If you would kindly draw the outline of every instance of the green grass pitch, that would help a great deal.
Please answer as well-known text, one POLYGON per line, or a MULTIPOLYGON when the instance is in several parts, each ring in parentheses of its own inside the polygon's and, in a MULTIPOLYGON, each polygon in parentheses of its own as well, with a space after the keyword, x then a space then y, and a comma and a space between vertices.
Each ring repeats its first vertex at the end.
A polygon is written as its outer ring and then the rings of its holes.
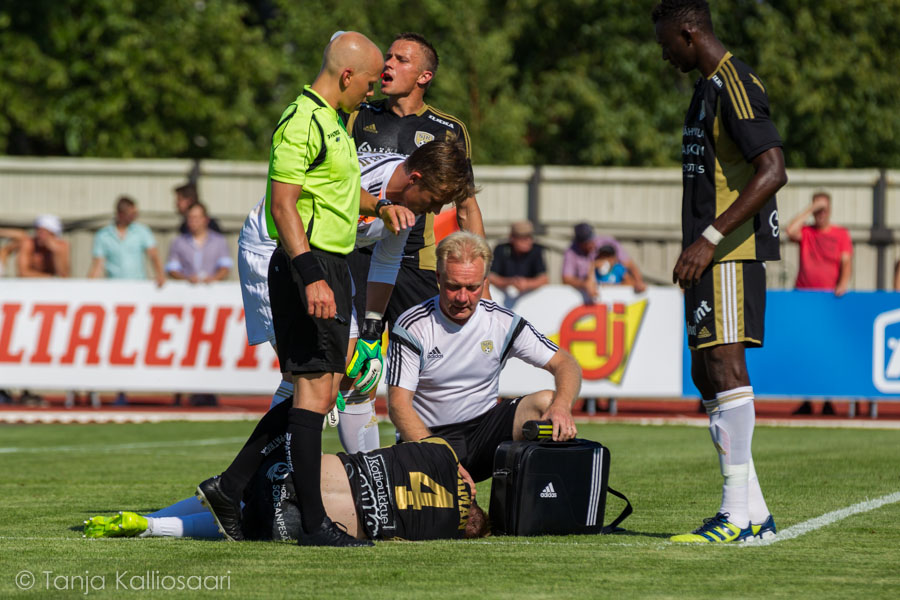
MULTIPOLYGON (((226 467, 254 423, 0 426, 0 596, 13 598, 59 596, 101 597, 420 598, 759 598, 782 597, 837 598, 896 598, 900 591, 900 503, 892 503, 765 547, 676 546, 665 537, 692 529, 719 507, 720 481, 716 459, 705 427, 580 424, 580 436, 601 441, 612 450, 611 484, 629 495, 636 511, 624 524, 627 535, 489 539, 473 541, 385 542, 368 549, 303 548, 283 543, 236 543, 183 539, 82 539, 79 526, 86 517, 121 510, 152 511, 192 494, 196 483, 226 467), (165 576, 183 576, 186 588, 205 576, 205 592, 133 588, 142 584, 151 588, 165 576), (18 589, 29 582, 25 570, 35 577, 30 592, 18 589)), ((900 435, 899 431, 757 427, 753 452, 763 489, 781 531, 846 506, 900 492, 900 435)), ((336 431, 326 430, 324 451, 339 451, 336 431)), ((607 520, 621 509, 620 500, 609 497, 607 520)), ((489 483, 479 485, 481 503, 488 508, 489 483)), ((392 427, 382 424, 383 441, 388 442, 392 427)))

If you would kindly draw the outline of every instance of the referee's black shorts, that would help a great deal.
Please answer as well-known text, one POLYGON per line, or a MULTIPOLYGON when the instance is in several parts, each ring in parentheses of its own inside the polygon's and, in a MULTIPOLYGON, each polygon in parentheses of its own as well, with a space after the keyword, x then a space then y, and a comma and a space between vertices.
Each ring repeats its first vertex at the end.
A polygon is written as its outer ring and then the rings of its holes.
POLYGON ((521 397, 512 399, 504 399, 485 413, 473 419, 460 423, 431 427, 432 434, 445 439, 455 451, 460 462, 476 482, 492 477, 495 451, 502 441, 513 440, 513 427, 515 416, 521 397))
POLYGON ((765 263, 756 261, 731 261, 714 264, 703 273, 699 283, 685 290, 685 317, 689 349, 698 350, 722 344, 743 343, 748 347, 762 347, 764 339, 764 321, 766 301, 766 276, 765 263))
POLYGON ((273 254, 269 264, 268 278, 269 292, 279 363, 282 371, 295 374, 329 372, 344 373, 348 345, 351 304, 351 280, 345 257, 315 248, 311 250, 325 273, 325 281, 332 289, 338 313, 343 319, 342 323, 335 319, 321 319, 309 316, 305 288, 286 251, 280 245, 273 254))
MULTIPOLYGON (((401 314, 410 308, 439 294, 436 272, 418 268, 414 261, 403 259, 397 278, 385 315, 385 320, 392 325, 401 314)), ((364 318, 365 312, 367 281, 372 255, 371 248, 356 249, 348 255, 347 259, 354 282, 356 290, 354 301, 357 317, 361 323, 364 318)))

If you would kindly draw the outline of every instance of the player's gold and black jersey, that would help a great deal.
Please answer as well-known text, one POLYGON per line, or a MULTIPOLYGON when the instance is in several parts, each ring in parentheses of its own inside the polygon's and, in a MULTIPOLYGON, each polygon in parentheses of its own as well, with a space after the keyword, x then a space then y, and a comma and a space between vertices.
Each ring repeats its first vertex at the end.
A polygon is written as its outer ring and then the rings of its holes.
POLYGON ((370 539, 387 540, 393 539, 418 540, 459 538, 463 537, 471 503, 469 488, 459 475, 456 454, 443 438, 431 437, 417 442, 400 444, 386 449, 350 455, 342 453, 338 454, 345 467, 354 497, 359 519, 366 534, 370 539))
MULTIPOLYGON (((387 108, 386 99, 361 104, 358 110, 348 116, 347 129, 353 137, 359 152, 394 153, 408 156, 421 146, 433 140, 458 140, 465 148, 467 156, 471 156, 470 138, 464 124, 457 118, 425 104, 417 113, 401 117, 387 108)), ((418 217, 404 249, 404 262, 421 269, 436 270, 435 244, 433 226, 434 214, 428 213, 418 217)))
MULTIPOLYGON (((751 160, 768 149, 782 146, 782 141, 770 117, 767 92, 759 77, 745 64, 727 52, 709 78, 702 77, 697 81, 691 103, 684 122, 682 150, 683 168, 683 191, 682 224, 684 249, 696 241, 713 221, 733 204, 755 173, 751 160)), ((732 232, 717 246, 714 261, 750 260, 763 261, 780 259, 778 215, 774 194, 758 213, 732 232)))

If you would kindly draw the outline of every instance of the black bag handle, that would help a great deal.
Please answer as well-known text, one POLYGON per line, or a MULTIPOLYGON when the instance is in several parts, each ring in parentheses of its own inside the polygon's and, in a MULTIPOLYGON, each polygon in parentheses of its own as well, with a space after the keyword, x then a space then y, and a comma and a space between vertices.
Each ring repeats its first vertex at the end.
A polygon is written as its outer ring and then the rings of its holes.
POLYGON ((601 534, 608 534, 614 532, 619 524, 632 514, 633 508, 627 497, 622 493, 608 486, 607 487, 607 492, 625 501, 626 502, 626 506, 619 515, 612 522, 601 529, 601 534))

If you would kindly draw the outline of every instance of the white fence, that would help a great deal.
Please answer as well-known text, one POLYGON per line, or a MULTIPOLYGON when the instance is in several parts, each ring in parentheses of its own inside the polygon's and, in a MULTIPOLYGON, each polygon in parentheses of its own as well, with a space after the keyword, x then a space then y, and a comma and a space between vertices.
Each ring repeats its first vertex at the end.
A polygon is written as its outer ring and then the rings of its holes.
MULTIPOLYGON (((63 158, 7 158, 0 159, 0 225, 28 226, 38 213, 53 213, 63 218, 73 248, 72 275, 84 276, 88 270, 92 233, 110 220, 116 198, 125 193, 138 201, 142 220, 155 230, 164 258, 179 221, 174 212, 172 189, 185 181, 196 165, 200 196, 227 231, 233 248, 242 219, 264 192, 266 164, 253 162, 205 161, 197 165, 187 160, 110 160, 63 158)), ((550 281, 558 281, 562 254, 570 239, 572 224, 588 220, 599 231, 620 237, 650 280, 665 285, 680 249, 680 215, 681 177, 678 169, 482 166, 475 169, 477 182, 484 189, 479 196, 489 239, 494 242, 503 240, 510 222, 530 217, 539 225, 539 241, 546 246, 550 281)), ((853 288, 866 290, 878 288, 879 279, 891 286, 894 264, 900 256, 898 245, 888 239, 879 263, 877 245, 872 243, 873 231, 882 235, 900 229, 900 171, 886 171, 883 180, 884 194, 875 193, 882 174, 875 170, 789 170, 790 183, 778 196, 782 226, 807 204, 814 190, 825 189, 834 195, 833 222, 848 227, 855 243, 853 288)), ((782 261, 769 266, 770 287, 791 287, 797 270, 797 249, 785 240, 782 261)))

